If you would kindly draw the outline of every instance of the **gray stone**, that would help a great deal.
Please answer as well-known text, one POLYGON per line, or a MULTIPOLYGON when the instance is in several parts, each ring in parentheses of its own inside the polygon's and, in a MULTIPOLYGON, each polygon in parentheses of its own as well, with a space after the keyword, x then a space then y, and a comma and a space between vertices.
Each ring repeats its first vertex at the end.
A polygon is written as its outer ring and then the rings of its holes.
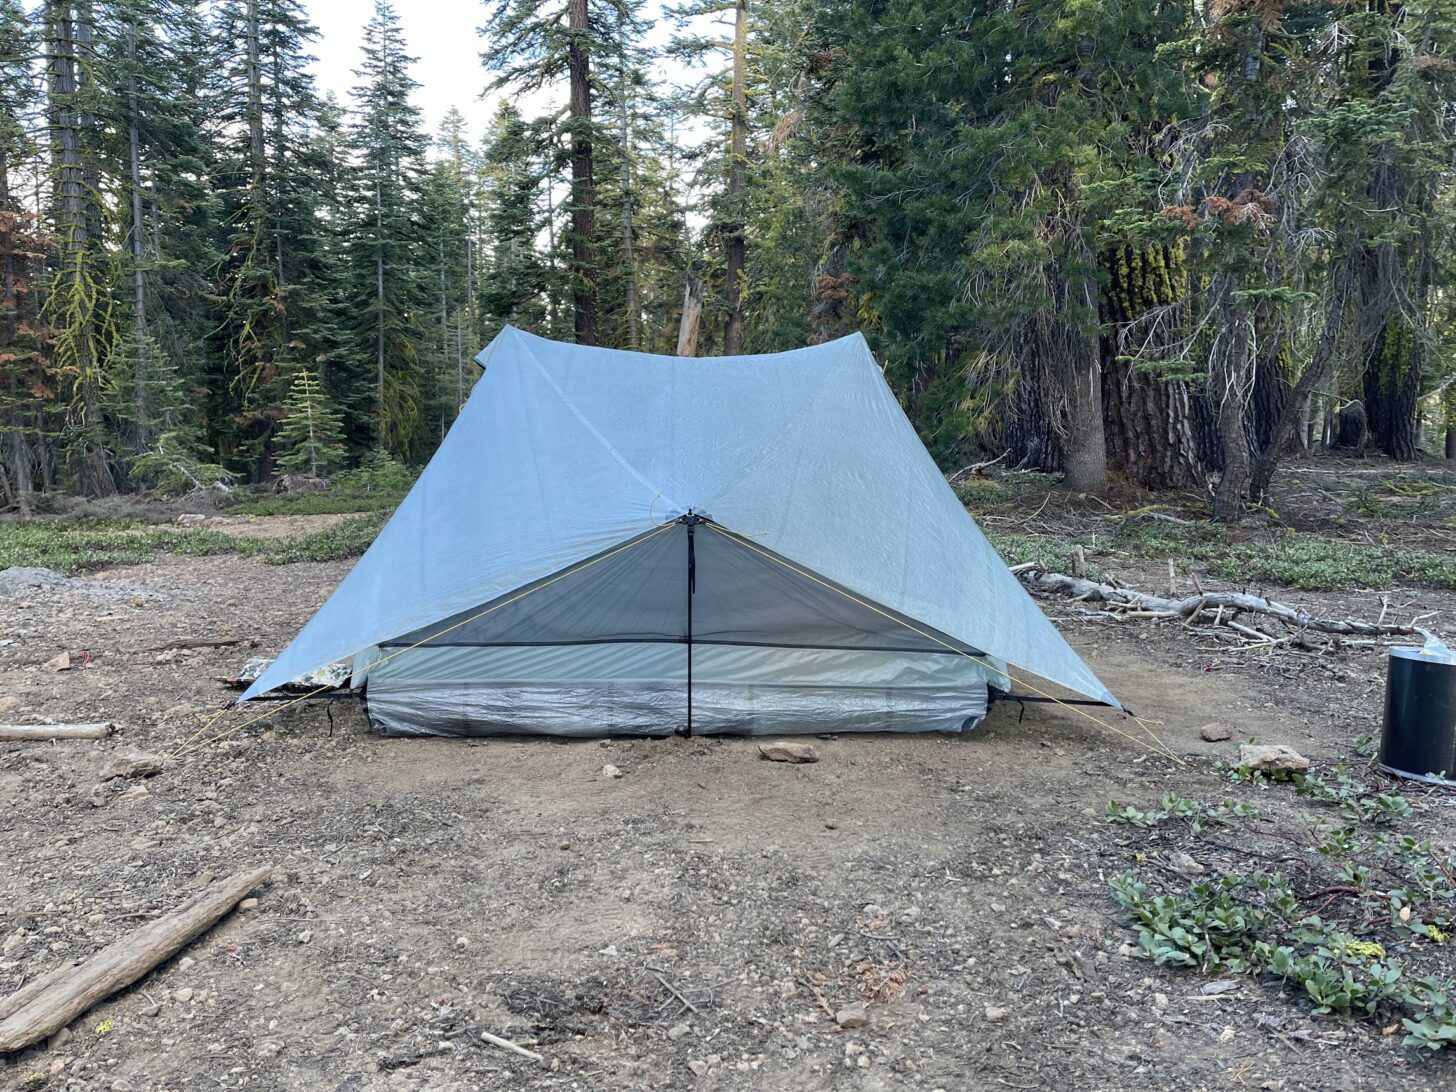
POLYGON ((1176 851, 1169 855, 1169 865, 1176 871, 1185 876, 1194 877, 1201 875, 1206 871, 1204 866, 1185 851, 1176 851))
POLYGON ((810 744, 789 742, 766 742, 759 745, 758 749, 761 756, 771 761, 799 764, 804 763, 816 763, 819 759, 815 750, 810 744))
POLYGON ((101 775, 102 780, 121 778, 151 777, 161 773, 165 761, 161 756, 137 751, 132 751, 114 756, 103 769, 101 775))
POLYGON ((1238 763, 1240 767, 1246 767, 1253 771, 1274 774, 1285 774, 1306 773, 1310 768, 1310 761, 1287 745, 1279 745, 1241 744, 1238 749, 1238 763))
POLYGON ((671 1027, 667 1033, 668 1039, 675 1042, 686 1037, 691 1033, 691 1027, 687 1024, 683 1023, 671 1027))
POLYGON ((848 1029, 862 1028, 868 1026, 870 1022, 870 1016, 866 1005, 862 1003, 854 1003, 839 1010, 836 1014, 836 1022, 841 1028, 848 1029))
POLYGON ((1201 728, 1199 734, 1204 741, 1211 742, 1220 742, 1230 740, 1232 733, 1231 729, 1217 723, 1208 723, 1201 728))

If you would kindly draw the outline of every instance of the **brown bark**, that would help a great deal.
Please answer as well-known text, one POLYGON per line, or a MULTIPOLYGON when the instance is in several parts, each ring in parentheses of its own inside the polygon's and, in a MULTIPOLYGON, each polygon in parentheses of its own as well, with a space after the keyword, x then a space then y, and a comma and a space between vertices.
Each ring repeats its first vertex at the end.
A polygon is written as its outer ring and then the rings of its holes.
POLYGON ((1249 319, 1231 299, 1239 282, 1229 274, 1220 274, 1231 282, 1221 286, 1223 299, 1217 323, 1219 332, 1210 359, 1208 394, 1213 408, 1222 469, 1215 492, 1213 518, 1216 522, 1238 522, 1242 517, 1247 485, 1250 477, 1250 448, 1246 422, 1246 406, 1252 387, 1254 362, 1251 357, 1249 319))
POLYGON ((0 1022, 0 1054, 22 1049, 58 1031, 100 1001, 142 977, 211 926, 272 873, 270 867, 237 874, 210 887, 180 907, 105 948, 78 967, 50 974, 43 983, 26 989, 18 1007, 13 1000, 4 1006, 11 1011, 0 1022))
POLYGON ((1312 357, 1286 398, 1263 443, 1252 471, 1249 489, 1250 497, 1261 502, 1266 499, 1279 461, 1287 453, 1297 428, 1302 436, 1312 394, 1332 372, 1345 320, 1349 295, 1354 276, 1353 256, 1337 272, 1323 327, 1312 357))
POLYGON ((571 165, 571 248, 575 339, 580 344, 597 344, 596 274, 593 249, 594 221, 593 149, 591 127, 590 69, 586 42, 589 35, 588 0, 568 0, 568 21, 572 34, 568 55, 570 91, 569 108, 569 128, 572 146, 571 165))
POLYGON ((736 355, 742 351, 743 327, 742 291, 746 262, 746 249, 743 200, 747 131, 746 101, 747 33, 748 0, 736 0, 732 64, 730 161, 727 194, 729 220, 725 227, 725 269, 724 300, 725 306, 724 355, 736 355))
MULTIPOLYGON (((1198 426, 1199 403, 1188 382, 1164 379, 1121 357, 1120 343, 1123 332, 1153 309, 1177 302, 1181 278, 1179 253, 1165 244, 1114 248, 1103 252, 1099 260, 1107 280, 1102 299, 1103 414, 1109 467, 1143 487, 1156 490, 1202 488, 1212 469, 1203 459, 1198 426)), ((1135 342, 1157 335, 1135 329, 1130 335, 1135 342)))
POLYGON ((46 11, 50 53, 47 77, 49 118, 53 135, 52 159, 55 176, 55 211, 62 278, 67 302, 72 305, 58 325, 66 327, 64 339, 76 377, 75 425, 70 453, 77 491, 90 496, 108 496, 116 492, 101 434, 101 379, 95 353, 96 328, 89 287, 91 252, 100 216, 90 195, 98 191, 90 182, 96 170, 82 146, 82 134, 90 122, 79 108, 79 95, 91 63, 92 32, 86 3, 51 2, 46 11))

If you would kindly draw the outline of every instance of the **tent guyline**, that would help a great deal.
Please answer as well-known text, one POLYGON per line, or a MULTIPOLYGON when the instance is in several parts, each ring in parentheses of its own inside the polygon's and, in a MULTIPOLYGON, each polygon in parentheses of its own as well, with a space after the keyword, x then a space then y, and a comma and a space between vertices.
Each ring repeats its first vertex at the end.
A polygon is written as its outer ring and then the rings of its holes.
POLYGON ((478 357, 484 372, 435 455, 366 553, 311 620, 238 700, 263 696, 322 666, 348 660, 372 726, 384 735, 564 735, 777 734, 874 731, 970 731, 995 698, 1013 688, 1012 665, 1088 701, 1122 707, 1030 597, 971 519, 924 448, 861 336, 764 356, 687 359, 552 342, 508 327, 478 357))

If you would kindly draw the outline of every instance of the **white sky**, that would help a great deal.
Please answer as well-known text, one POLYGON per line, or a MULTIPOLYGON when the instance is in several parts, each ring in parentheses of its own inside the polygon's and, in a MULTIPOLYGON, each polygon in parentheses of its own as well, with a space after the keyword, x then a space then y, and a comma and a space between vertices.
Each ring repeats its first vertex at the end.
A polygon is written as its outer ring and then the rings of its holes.
MULTIPOLYGON (((436 136, 443 118, 453 104, 464 114, 472 141, 483 135, 500 95, 493 93, 482 99, 490 78, 480 59, 484 43, 477 30, 488 18, 485 0, 394 0, 408 52, 417 59, 411 75, 420 85, 413 100, 422 108, 430 137, 436 136)), ((331 92, 347 107, 361 55, 362 31, 373 13, 373 0, 304 0, 305 6, 320 35, 311 48, 317 60, 313 68, 322 90, 331 92)), ((657 21, 648 39, 653 42, 663 42, 672 31, 657 14, 661 4, 653 2, 646 6, 657 21)), ((552 105, 550 92, 518 103, 528 118, 552 105)), ((656 67, 660 75, 670 68, 682 73, 675 63, 658 60, 656 67)))
MULTIPOLYGON (((481 136, 496 103, 480 99, 489 79, 480 60, 482 41, 476 30, 485 21, 485 4, 475 0, 397 0, 396 7, 409 53, 418 58, 412 76, 420 85, 414 100, 423 109, 430 136, 436 136, 442 119, 453 104, 466 116, 472 139, 481 136)), ((323 90, 332 91, 341 103, 348 105, 350 89, 357 83, 353 70, 360 64, 363 29, 373 13, 373 0, 304 0, 308 11, 321 36, 311 46, 317 60, 313 68, 323 90)))

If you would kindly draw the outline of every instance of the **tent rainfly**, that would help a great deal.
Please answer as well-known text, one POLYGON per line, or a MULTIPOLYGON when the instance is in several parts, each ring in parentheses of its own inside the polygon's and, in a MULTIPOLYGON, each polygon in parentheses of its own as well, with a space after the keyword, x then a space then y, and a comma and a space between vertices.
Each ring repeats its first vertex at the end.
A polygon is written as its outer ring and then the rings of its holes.
POLYGON ((778 354, 708 359, 677 358, 557 343, 508 327, 476 358, 485 371, 435 456, 375 541, 319 611, 240 700, 246 701, 348 656, 375 729, 391 735, 547 734, 568 736, 966 730, 980 721, 994 692, 1008 692, 1016 669, 1110 706, 1118 702, 1059 634, 979 531, 916 436, 861 335, 778 354))

